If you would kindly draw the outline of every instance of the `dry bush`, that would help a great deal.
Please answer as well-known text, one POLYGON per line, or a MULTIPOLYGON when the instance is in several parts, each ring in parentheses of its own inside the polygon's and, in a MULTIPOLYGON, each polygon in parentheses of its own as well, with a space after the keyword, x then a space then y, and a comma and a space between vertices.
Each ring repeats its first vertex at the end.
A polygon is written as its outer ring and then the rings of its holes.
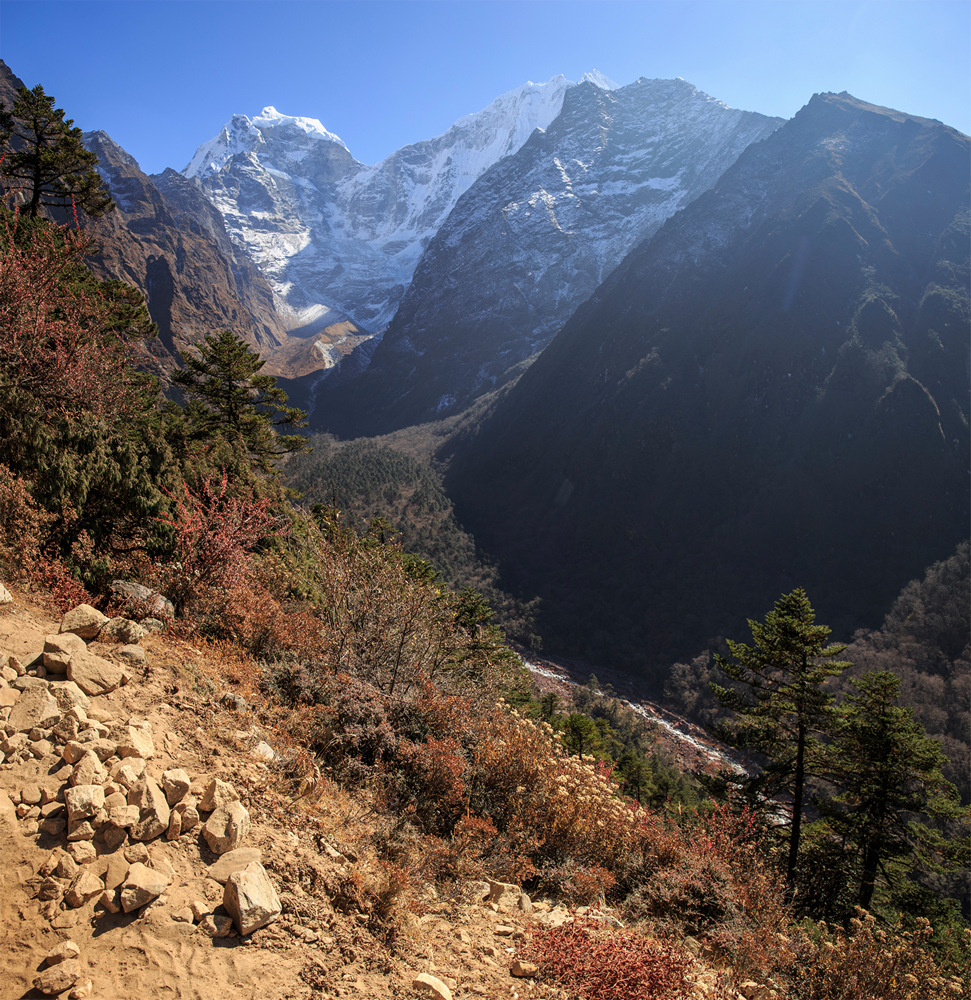
POLYGON ((833 931, 824 924, 810 925, 796 937, 794 961, 789 972, 793 985, 793 993, 803 1000, 937 1000, 967 1000, 971 995, 971 981, 965 976, 949 975, 939 968, 928 948, 934 932, 927 920, 919 917, 915 931, 904 931, 899 924, 886 930, 879 927, 875 917, 858 909, 858 916, 851 919, 848 932, 833 931))
POLYGON ((522 956, 538 966, 541 980, 554 983, 587 1000, 631 1000, 636 997, 666 1000, 689 996, 691 988, 687 975, 692 963, 688 955, 672 942, 650 938, 633 929, 609 929, 593 918, 578 918, 560 927, 537 930, 522 956))
POLYGON ((26 581, 32 578, 43 560, 42 549, 47 531, 53 519, 53 515, 48 514, 35 502, 25 481, 14 473, 4 464, 0 462, 0 564, 6 579, 26 581))

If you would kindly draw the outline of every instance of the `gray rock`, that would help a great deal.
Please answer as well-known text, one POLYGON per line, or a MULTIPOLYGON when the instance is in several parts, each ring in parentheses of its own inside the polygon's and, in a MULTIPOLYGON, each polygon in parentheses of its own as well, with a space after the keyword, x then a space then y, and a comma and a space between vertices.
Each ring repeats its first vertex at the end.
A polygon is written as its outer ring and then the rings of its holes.
POLYGON ((119 580, 114 580, 111 585, 111 589, 114 595, 125 600, 126 609, 133 613, 136 608, 142 610, 151 615, 159 615, 170 618, 174 617, 174 606, 166 597, 137 583, 119 580))
POLYGON ((139 624, 124 617, 115 617, 105 623, 100 633, 103 640, 108 641, 115 641, 122 644, 136 644, 147 634, 147 630, 139 624))

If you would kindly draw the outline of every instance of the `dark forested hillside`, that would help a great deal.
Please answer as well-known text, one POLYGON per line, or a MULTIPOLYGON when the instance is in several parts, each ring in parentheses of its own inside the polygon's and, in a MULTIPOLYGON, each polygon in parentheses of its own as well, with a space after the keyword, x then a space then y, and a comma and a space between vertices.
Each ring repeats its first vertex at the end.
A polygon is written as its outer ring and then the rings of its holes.
POLYGON ((965 802, 971 801, 971 726, 968 713, 971 702, 971 580, 969 576, 969 543, 964 541, 952 556, 929 567, 924 577, 909 582, 891 608, 880 629, 858 634, 845 654, 855 665, 848 675, 857 677, 867 671, 889 670, 901 680, 900 703, 910 707, 927 734, 939 740, 950 762, 945 774, 959 789, 965 802))
POLYGON ((449 490, 466 525, 522 587, 543 597, 543 625, 577 654, 643 670, 693 655, 717 636, 736 634, 753 608, 768 607, 781 592, 803 585, 838 636, 879 622, 904 584, 953 551, 968 525, 969 139, 942 125, 832 94, 819 96, 767 140, 750 147, 716 185, 632 253, 473 432, 453 442, 449 490))

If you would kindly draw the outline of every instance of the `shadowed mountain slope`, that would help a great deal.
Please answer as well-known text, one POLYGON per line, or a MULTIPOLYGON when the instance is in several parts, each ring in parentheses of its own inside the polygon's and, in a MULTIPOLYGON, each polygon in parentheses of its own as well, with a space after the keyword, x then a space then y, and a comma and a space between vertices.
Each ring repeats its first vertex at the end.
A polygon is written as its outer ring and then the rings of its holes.
POLYGON ((449 487, 465 525, 503 566, 507 581, 545 598, 545 631, 563 637, 575 652, 646 670, 670 657, 689 655, 718 635, 734 635, 786 590, 806 586, 822 619, 846 636, 855 625, 876 624, 903 584, 952 551, 968 527, 969 138, 936 122, 865 104, 847 95, 819 95, 771 137, 749 148, 719 182, 629 255, 473 433, 454 443, 449 487))

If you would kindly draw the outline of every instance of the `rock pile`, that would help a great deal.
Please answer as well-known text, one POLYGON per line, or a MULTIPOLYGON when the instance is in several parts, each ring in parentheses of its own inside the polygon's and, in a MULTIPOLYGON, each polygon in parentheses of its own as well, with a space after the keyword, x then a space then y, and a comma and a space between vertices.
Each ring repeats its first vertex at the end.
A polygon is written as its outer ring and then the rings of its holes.
MULTIPOLYGON (((59 633, 47 636, 43 648, 26 666, 13 656, 0 666, 0 768, 9 769, 36 762, 40 774, 8 794, 23 833, 58 843, 40 869, 37 896, 55 927, 59 913, 88 907, 105 914, 137 914, 163 898, 174 874, 148 850, 152 842, 184 842, 202 865, 206 848, 216 857, 214 878, 224 885, 222 908, 201 899, 172 918, 194 923, 209 936, 247 935, 280 917, 281 903, 257 850, 241 847, 250 829, 250 815, 233 785, 217 778, 190 774, 157 748, 150 723, 141 717, 118 718, 98 701, 132 679, 130 663, 138 658, 127 645, 115 646, 104 657, 93 652, 87 642, 98 637, 141 639, 147 632, 137 623, 124 619, 110 619, 84 604, 63 616, 59 633)), ((50 954, 34 985, 45 996, 70 991, 73 998, 87 997, 92 985, 84 979, 77 946, 70 941, 50 954)))

